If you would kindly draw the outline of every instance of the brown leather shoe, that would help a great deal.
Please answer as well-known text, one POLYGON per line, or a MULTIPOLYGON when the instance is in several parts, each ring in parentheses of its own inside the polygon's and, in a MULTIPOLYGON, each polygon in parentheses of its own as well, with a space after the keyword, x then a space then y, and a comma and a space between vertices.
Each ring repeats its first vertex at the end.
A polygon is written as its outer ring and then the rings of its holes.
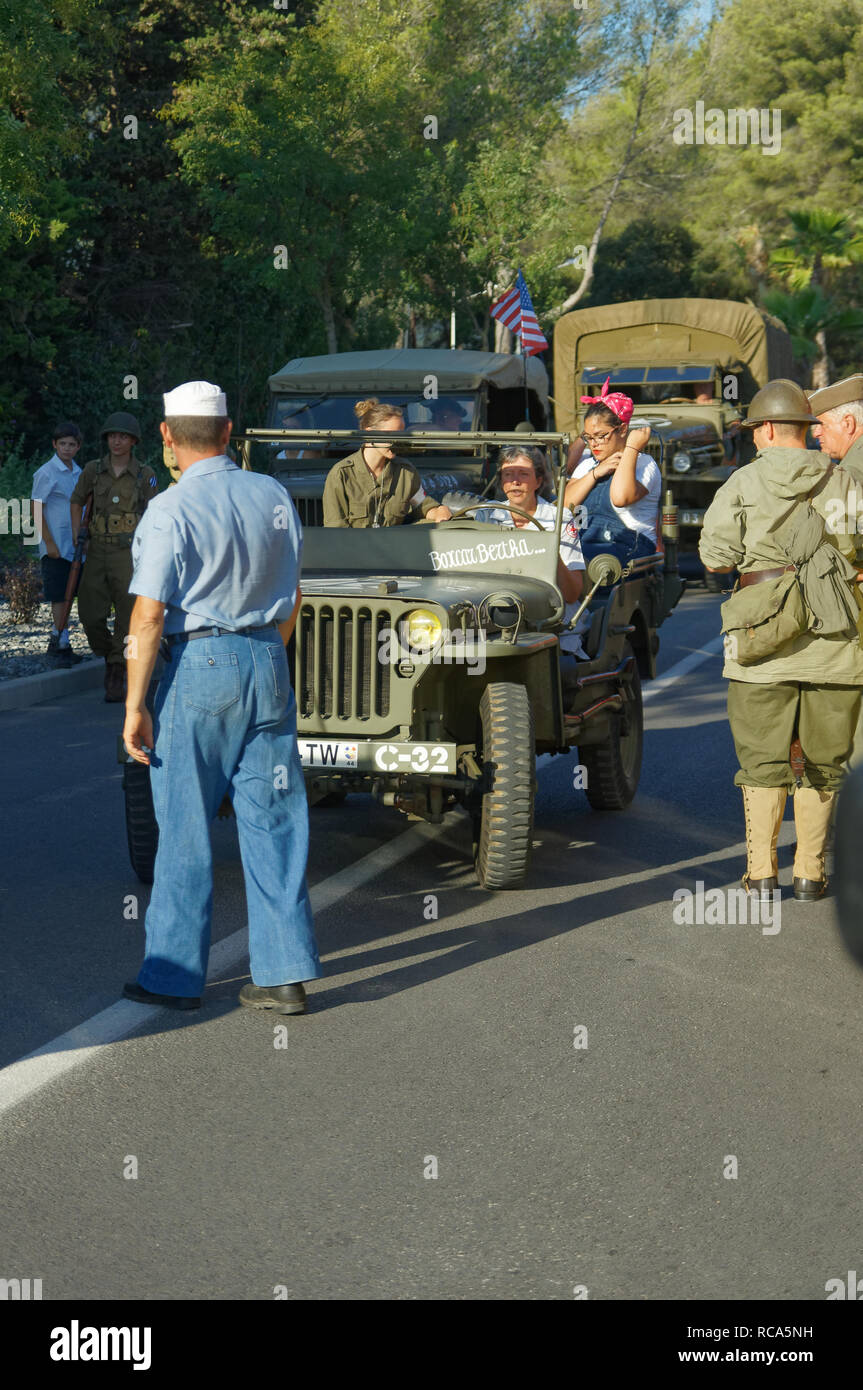
POLYGON ((306 994, 302 983, 297 982, 268 987, 259 987, 251 983, 244 986, 239 993, 239 1002, 246 1007, 272 1010, 281 1014, 301 1014, 307 1012, 306 994))

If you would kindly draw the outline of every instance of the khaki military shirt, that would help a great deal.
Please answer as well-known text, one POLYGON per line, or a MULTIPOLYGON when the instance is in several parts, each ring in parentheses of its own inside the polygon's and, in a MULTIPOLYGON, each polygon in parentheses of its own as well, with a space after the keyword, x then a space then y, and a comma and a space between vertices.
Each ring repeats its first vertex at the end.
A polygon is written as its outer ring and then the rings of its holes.
POLYGON ((128 463, 119 475, 115 473, 109 457, 92 460, 85 464, 71 497, 70 501, 83 506, 90 492, 93 491, 93 506, 89 529, 91 546, 113 537, 124 537, 123 543, 130 544, 132 534, 151 497, 156 495, 158 485, 155 472, 132 455, 128 463))
MULTIPOLYGON (((742 573, 786 566, 788 559, 775 534, 785 524, 793 512, 823 480, 829 463, 825 455, 810 450, 775 446, 760 452, 752 462, 736 471, 717 492, 705 516, 698 552, 707 568, 721 569, 734 565, 742 573)), ((796 681, 818 684, 863 684, 863 655, 857 635, 821 637, 806 632, 778 655, 745 667, 726 657, 723 673, 729 679, 761 684, 796 681)), ((841 518, 845 518, 853 485, 850 475, 836 468, 810 504, 825 519, 829 533, 845 555, 853 560, 854 546, 843 533, 841 518)))
POLYGON ((418 512, 424 517, 439 504, 425 492, 418 474, 412 465, 398 458, 390 459, 376 479, 365 462, 361 449, 333 466, 327 477, 323 498, 324 525, 331 527, 368 528, 374 525, 391 526, 403 523, 410 512, 418 512))

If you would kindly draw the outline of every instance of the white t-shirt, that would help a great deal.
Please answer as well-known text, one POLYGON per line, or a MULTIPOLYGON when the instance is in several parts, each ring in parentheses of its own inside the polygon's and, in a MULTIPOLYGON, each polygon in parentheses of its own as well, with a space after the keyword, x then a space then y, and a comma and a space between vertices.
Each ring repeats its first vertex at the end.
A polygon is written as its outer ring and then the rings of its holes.
MULTIPOLYGON (((636 481, 647 488, 647 494, 629 507, 618 507, 612 502, 615 511, 627 528, 655 539, 657 535, 657 513, 661 497, 662 485, 661 471, 655 460, 647 453, 640 453, 637 458, 635 471, 636 481)), ((596 461, 588 451, 572 473, 572 479, 578 479, 590 472, 596 461)), ((580 504, 590 510, 590 493, 580 504)))
MULTIPOLYGON (((572 513, 568 509, 564 514, 559 552, 561 560, 569 571, 586 570, 577 530, 572 513)), ((560 638, 560 648, 586 659, 580 636, 589 626, 590 616, 585 611, 574 630, 563 633, 560 638)), ((476 513, 476 521, 495 523, 510 528, 515 528, 515 519, 512 513, 504 509, 491 507, 479 509, 476 513)), ((538 497, 533 517, 546 531, 555 530, 557 511, 556 505, 538 497)), ((578 602, 565 604, 564 622, 568 623, 579 606, 578 602)), ((525 529, 529 531, 531 527, 528 522, 525 529)))
MULTIPOLYGON (((70 498, 82 469, 73 462, 70 468, 66 466, 55 453, 34 475, 31 493, 32 499, 42 501, 43 516, 54 539, 61 559, 71 560, 74 552, 74 545, 71 525, 70 498)), ((46 545, 40 536, 39 555, 43 557, 46 553, 46 545)))

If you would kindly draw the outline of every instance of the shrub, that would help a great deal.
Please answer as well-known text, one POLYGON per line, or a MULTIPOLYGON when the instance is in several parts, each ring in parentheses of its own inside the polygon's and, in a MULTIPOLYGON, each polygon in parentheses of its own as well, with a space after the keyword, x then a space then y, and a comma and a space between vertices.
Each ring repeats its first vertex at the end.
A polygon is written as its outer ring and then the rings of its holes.
POLYGON ((9 619, 13 624, 30 623, 35 617, 42 599, 42 589, 40 569, 37 563, 30 559, 22 559, 6 565, 0 578, 0 592, 9 604, 9 619))

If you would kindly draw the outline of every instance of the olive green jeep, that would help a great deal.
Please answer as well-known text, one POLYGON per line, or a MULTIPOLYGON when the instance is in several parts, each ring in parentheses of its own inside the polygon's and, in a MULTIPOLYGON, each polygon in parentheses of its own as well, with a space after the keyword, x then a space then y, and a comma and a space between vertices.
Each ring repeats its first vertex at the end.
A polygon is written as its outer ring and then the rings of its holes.
MULTIPOLYGON (((365 793, 409 816, 437 823, 460 806, 470 817, 477 878, 488 890, 517 887, 527 873, 532 844, 537 755, 577 753, 581 785, 594 809, 624 809, 638 790, 643 738, 641 680, 654 677, 659 628, 685 587, 677 572, 674 506, 663 511, 664 550, 625 565, 601 552, 589 560, 581 603, 569 626, 579 623, 586 659, 560 661, 565 604, 556 579, 564 509, 558 501, 554 531, 536 522, 513 529, 474 518, 483 505, 511 511, 507 503, 451 495, 452 520, 376 529, 305 528, 301 606, 289 651, 297 708, 298 745, 311 804, 341 801, 350 793, 365 793)), ((156 833, 142 767, 124 758, 130 853, 137 873, 151 879, 156 833)), ((558 498, 562 498, 568 435, 476 432, 462 436, 463 446, 483 453, 507 444, 539 445, 553 456, 558 498)), ((303 437, 310 443, 345 442, 345 432, 318 431, 303 437)), ((387 434, 400 455, 414 434, 387 434)), ((434 450, 442 439, 428 431, 421 440, 434 450)), ((261 435, 255 430, 239 441, 242 450, 261 435)), ((282 431, 285 442, 297 443, 298 431, 282 431)))

